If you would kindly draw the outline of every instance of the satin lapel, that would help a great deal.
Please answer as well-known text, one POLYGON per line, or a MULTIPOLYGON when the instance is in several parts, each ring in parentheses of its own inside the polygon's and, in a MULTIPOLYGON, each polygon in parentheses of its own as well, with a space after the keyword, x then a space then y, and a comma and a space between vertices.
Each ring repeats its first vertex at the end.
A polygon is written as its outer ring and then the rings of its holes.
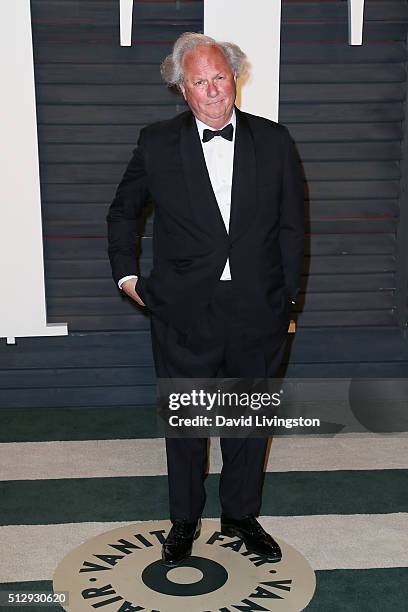
POLYGON ((255 148, 252 133, 246 117, 236 108, 236 115, 237 121, 234 154, 233 174, 231 196, 231 208, 229 232, 231 243, 242 235, 241 234, 247 230, 256 214, 257 186, 256 167, 255 148))
POLYGON ((201 229, 208 232, 211 236, 218 235, 223 238, 227 237, 227 233, 225 227, 211 183, 206 164, 194 116, 191 112, 186 114, 185 118, 182 124, 180 137, 181 157, 193 215, 201 229))

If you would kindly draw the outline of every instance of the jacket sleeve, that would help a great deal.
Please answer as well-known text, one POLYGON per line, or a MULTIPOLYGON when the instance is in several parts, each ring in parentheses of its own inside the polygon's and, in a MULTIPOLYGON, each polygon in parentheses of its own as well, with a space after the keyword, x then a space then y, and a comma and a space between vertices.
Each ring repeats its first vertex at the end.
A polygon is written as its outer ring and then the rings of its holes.
POLYGON ((280 212, 280 243, 285 279, 285 283, 290 299, 295 302, 300 286, 300 281, 303 267, 304 245, 304 185, 301 167, 291 136, 287 128, 283 125, 283 153, 284 157, 281 207, 280 212))
POLYGON ((109 208, 106 219, 108 232, 108 252, 113 278, 116 284, 123 277, 135 274, 137 263, 137 246, 138 230, 142 209, 149 201, 149 193, 147 185, 145 135, 145 127, 140 132, 137 147, 133 150, 133 155, 119 184, 113 201, 109 208))

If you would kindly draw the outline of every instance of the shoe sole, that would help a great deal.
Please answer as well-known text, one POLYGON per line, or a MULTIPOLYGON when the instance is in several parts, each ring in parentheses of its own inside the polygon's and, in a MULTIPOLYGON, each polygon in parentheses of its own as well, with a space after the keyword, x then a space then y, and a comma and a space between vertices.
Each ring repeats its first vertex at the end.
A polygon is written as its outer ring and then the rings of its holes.
POLYGON ((172 562, 166 561, 163 555, 162 554, 162 559, 163 563, 166 567, 173 568, 178 566, 179 565, 186 559, 190 556, 191 556, 191 549, 183 558, 176 562, 172 562))
POLYGON ((230 527, 221 527, 221 534, 230 537, 237 537, 244 541, 245 544, 247 548, 248 552, 252 552, 261 556, 273 559, 273 562, 277 562, 281 561, 282 557, 282 556, 274 558, 273 558, 269 555, 264 553, 260 553, 251 547, 247 545, 243 536, 237 531, 234 528, 230 527))

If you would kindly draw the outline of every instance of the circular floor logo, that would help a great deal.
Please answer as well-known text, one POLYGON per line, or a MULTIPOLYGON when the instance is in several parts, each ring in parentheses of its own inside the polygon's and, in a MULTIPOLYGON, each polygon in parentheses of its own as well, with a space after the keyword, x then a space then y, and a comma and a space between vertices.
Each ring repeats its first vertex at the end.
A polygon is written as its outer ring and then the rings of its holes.
POLYGON ((54 592, 68 592, 68 602, 64 608, 70 612, 86 612, 98 610, 109 612, 130 612, 144 610, 151 612, 231 612, 235 610, 278 611, 297 612, 303 610, 312 598, 315 588, 315 575, 307 561, 293 548, 285 542, 277 538, 283 553, 282 560, 277 563, 247 551, 243 541, 235 537, 226 537, 219 532, 219 522, 203 520, 200 538, 194 542, 192 555, 176 568, 168 568, 161 562, 161 547, 171 525, 169 521, 154 521, 131 524, 102 534, 89 540, 69 553, 61 562, 54 573, 53 582, 54 592))

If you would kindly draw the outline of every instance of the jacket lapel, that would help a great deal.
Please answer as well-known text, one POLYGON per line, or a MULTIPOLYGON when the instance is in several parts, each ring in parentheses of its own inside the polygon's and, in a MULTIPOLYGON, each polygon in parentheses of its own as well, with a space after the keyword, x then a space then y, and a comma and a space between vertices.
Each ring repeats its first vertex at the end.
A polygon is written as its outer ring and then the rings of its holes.
POLYGON ((213 236, 218 236, 223 239, 228 237, 213 189, 211 183, 204 156, 196 123, 192 111, 187 111, 182 122, 180 138, 181 157, 192 211, 194 217, 200 228, 213 236))
POLYGON ((256 162, 255 149, 252 133, 247 119, 243 113, 235 107, 237 121, 234 152, 233 175, 231 197, 231 208, 229 234, 231 243, 238 239, 249 227, 256 214, 257 190, 256 162))

